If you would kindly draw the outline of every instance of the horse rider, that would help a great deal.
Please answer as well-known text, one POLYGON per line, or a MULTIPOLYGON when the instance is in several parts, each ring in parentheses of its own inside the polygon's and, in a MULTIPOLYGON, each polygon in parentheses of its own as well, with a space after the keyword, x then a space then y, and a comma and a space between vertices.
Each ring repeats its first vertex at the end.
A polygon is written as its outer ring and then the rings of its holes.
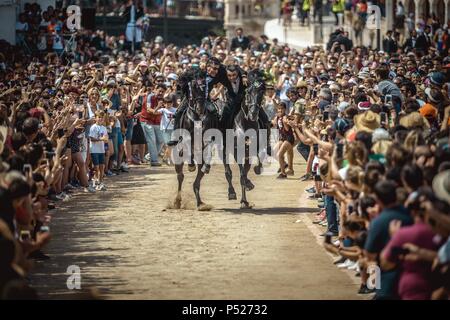
MULTIPOLYGON (((236 96, 229 80, 227 77, 227 73, 225 68, 223 64, 215 57, 211 57, 207 62, 206 69, 206 75, 205 80, 206 86, 205 90, 208 100, 211 91, 217 83, 221 83, 227 90, 229 94, 231 99, 234 100, 236 96)), ((175 115, 174 120, 174 130, 179 129, 180 125, 181 116, 188 107, 189 88, 189 84, 193 79, 194 74, 193 70, 188 70, 180 77, 179 81, 181 89, 183 94, 183 98, 181 103, 175 115)), ((167 145, 172 146, 176 145, 180 141, 174 140, 172 136, 172 140, 167 143, 167 145)), ((213 108, 208 110, 211 112, 217 113, 217 109, 213 108)))
POLYGON ((226 103, 222 115, 221 122, 224 129, 232 128, 232 122, 239 111, 240 107, 245 95, 245 90, 247 87, 247 78, 246 72, 236 65, 228 65, 226 68, 226 75, 230 83, 232 88, 232 93, 226 88, 226 103))

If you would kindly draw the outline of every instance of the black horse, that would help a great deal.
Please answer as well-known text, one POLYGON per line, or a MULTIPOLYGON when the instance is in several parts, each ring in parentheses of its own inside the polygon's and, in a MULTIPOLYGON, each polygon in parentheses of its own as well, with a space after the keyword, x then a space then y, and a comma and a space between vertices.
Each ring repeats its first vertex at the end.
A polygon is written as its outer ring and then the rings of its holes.
MULTIPOLYGON (((263 74, 258 70, 253 70, 248 73, 248 81, 249 85, 246 89, 244 98, 234 119, 230 128, 221 128, 226 138, 227 130, 235 135, 233 143, 234 148, 227 149, 226 144, 227 139, 223 138, 224 144, 224 158, 225 174, 228 184, 228 196, 229 200, 233 200, 237 199, 235 190, 232 184, 232 173, 228 159, 231 152, 239 166, 240 172, 240 182, 242 191, 241 198, 241 208, 252 208, 246 198, 246 191, 252 190, 254 186, 247 176, 251 166, 250 161, 251 156, 258 156, 258 164, 255 168, 255 172, 259 175, 261 167, 261 163, 259 159, 259 154, 262 149, 262 141, 259 136, 259 130, 263 128, 267 129, 259 120, 259 116, 265 91, 265 84, 263 74), (252 129, 256 132, 256 137, 246 137, 245 133, 252 129), (257 155, 250 155, 251 144, 256 144, 257 155), (244 153, 239 154, 238 148, 243 146, 244 153)), ((266 134, 262 139, 267 142, 266 134)))
POLYGON ((180 128, 188 132, 188 136, 180 139, 180 143, 173 151, 178 153, 179 159, 175 161, 175 169, 177 174, 178 184, 178 190, 174 205, 178 210, 181 206, 181 193, 184 176, 183 169, 184 161, 179 161, 182 158, 186 159, 187 155, 183 153, 189 149, 189 171, 193 171, 197 168, 197 175, 193 184, 193 188, 196 198, 197 210, 209 210, 211 207, 202 202, 200 195, 200 184, 204 175, 209 172, 210 166, 202 159, 194 163, 194 153, 199 151, 202 155, 204 151, 212 142, 203 142, 203 135, 206 130, 213 128, 218 128, 218 120, 217 113, 214 112, 215 108, 207 97, 205 75, 197 71, 189 81, 189 92, 184 98, 188 106, 185 111, 181 116, 180 123, 180 128), (200 146, 200 150, 196 150, 197 145, 195 145, 194 134, 198 133, 197 139, 201 139, 200 146))

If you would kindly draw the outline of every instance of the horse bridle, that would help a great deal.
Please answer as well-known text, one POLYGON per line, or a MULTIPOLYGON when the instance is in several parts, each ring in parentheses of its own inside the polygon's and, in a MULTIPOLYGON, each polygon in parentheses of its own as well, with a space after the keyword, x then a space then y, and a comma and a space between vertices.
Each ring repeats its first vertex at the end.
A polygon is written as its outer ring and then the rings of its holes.
MULTIPOLYGON (((188 107, 189 108, 193 111, 196 112, 195 105, 195 103, 202 100, 206 101, 207 99, 201 95, 197 97, 194 98, 192 92, 192 82, 191 82, 188 84, 189 88, 188 107)), ((196 79, 192 81, 197 81, 197 86, 198 84, 198 79, 196 79)))

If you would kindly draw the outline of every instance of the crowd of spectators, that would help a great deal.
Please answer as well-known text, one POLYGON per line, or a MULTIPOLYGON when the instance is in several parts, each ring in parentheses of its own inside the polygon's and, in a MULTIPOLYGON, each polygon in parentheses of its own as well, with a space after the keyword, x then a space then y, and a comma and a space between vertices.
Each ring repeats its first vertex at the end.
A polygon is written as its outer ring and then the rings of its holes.
MULTIPOLYGON (((0 261, 0 296, 8 299, 20 293, 21 297, 36 298, 36 292, 27 285, 26 274, 31 268, 30 259, 48 260, 44 247, 51 238, 50 227, 52 211, 61 201, 67 201, 79 192, 107 192, 109 176, 126 174, 130 165, 170 166, 169 147, 164 146, 170 138, 173 116, 181 98, 177 81, 182 73, 192 68, 206 69, 208 60, 214 56, 226 66, 228 79, 237 91, 246 72, 256 68, 263 70, 266 78, 266 90, 263 108, 280 134, 275 150, 280 166, 278 183, 294 175, 293 160, 295 149, 305 159, 307 172, 300 179, 312 184, 306 190, 321 209, 315 222, 324 227, 324 247, 338 256, 337 266, 354 270, 361 280, 360 294, 372 293, 371 270, 381 270, 381 284, 377 284, 376 299, 449 299, 450 228, 449 67, 448 47, 440 47, 439 39, 432 36, 426 50, 407 47, 388 52, 354 46, 346 33, 339 29, 332 35, 328 48, 312 47, 296 50, 266 37, 246 37, 240 29, 233 40, 210 33, 200 44, 178 47, 157 36, 133 54, 127 49, 124 37, 110 37, 101 32, 82 31, 75 39, 76 50, 47 45, 43 50, 32 50, 21 41, 16 47, 2 42, 0 49, 0 261)), ((220 111, 227 88, 218 83, 209 95, 220 111)), ((60 11, 47 9, 52 25, 58 19, 60 11)), ((32 8, 20 17, 28 21, 35 11, 32 8)))

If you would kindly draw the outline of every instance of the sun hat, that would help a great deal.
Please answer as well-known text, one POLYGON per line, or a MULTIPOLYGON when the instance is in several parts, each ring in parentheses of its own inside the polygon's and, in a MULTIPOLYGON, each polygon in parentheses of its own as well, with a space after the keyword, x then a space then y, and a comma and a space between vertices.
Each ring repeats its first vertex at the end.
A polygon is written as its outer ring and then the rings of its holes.
POLYGON ((363 113, 359 114, 354 117, 354 120, 356 131, 363 131, 372 132, 376 129, 380 127, 380 121, 381 123, 380 115, 371 111, 372 110, 368 110, 363 113))
POLYGON ((439 72, 433 72, 429 77, 431 83, 438 86, 442 86, 445 82, 445 77, 443 73, 439 72))
POLYGON ((429 100, 435 103, 440 103, 444 98, 442 94, 439 89, 433 88, 426 88, 424 91, 425 95, 427 96, 429 100))
POLYGON ((434 192, 437 197, 438 198, 449 203, 450 203, 450 170, 445 170, 435 176, 432 182, 432 188, 434 192))

